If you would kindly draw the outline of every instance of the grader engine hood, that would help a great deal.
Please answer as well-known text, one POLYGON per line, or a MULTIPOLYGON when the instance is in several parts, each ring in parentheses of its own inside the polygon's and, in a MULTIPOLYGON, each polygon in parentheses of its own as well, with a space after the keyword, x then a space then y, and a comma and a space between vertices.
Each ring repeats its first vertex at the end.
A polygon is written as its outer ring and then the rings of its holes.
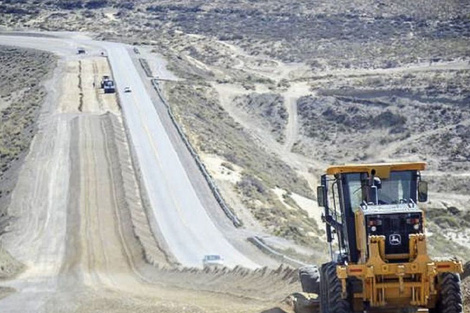
POLYGON ((423 233, 423 211, 414 204, 403 203, 405 204, 377 205, 363 205, 358 212, 361 222, 358 228, 363 228, 362 234, 358 234, 358 238, 365 244, 362 248, 366 248, 370 236, 385 236, 385 254, 388 258, 397 260, 397 261, 405 259, 409 256, 409 235, 423 233))

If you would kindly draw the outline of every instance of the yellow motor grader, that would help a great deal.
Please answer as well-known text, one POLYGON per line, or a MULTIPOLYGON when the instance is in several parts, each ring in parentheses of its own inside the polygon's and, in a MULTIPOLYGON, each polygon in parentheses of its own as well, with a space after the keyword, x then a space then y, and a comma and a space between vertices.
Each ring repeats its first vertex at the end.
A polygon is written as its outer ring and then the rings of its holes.
POLYGON ((321 186, 317 188, 318 203, 324 210, 323 220, 326 224, 326 235, 330 248, 331 261, 319 267, 306 267, 298 269, 304 295, 312 295, 297 303, 297 312, 344 313, 357 312, 415 312, 419 309, 427 309, 432 313, 463 313, 462 296, 459 274, 462 270, 462 263, 456 259, 431 259, 427 253, 424 212, 418 207, 417 202, 427 202, 427 183, 421 179, 421 173, 425 168, 425 163, 411 163, 354 165, 333 166, 328 168, 325 175, 321 175, 321 186))

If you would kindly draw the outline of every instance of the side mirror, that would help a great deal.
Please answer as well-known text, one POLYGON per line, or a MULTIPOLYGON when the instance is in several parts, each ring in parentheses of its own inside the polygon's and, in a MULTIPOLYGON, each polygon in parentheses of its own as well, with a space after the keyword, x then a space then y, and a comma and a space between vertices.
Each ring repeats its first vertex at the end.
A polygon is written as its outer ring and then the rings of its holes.
POLYGON ((418 201, 421 202, 426 202, 428 199, 428 183, 425 181, 419 181, 418 188, 418 201))
POLYGON ((322 207, 326 207, 325 202, 324 196, 325 190, 324 186, 318 186, 317 189, 317 198, 318 206, 322 207))

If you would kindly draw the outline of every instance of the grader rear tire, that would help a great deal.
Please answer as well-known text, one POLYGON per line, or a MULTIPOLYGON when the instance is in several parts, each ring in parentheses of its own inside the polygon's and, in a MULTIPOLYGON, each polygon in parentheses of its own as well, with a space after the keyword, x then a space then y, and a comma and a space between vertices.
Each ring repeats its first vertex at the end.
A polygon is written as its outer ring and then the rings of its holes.
POLYGON ((328 289, 327 280, 325 275, 326 269, 327 268, 329 263, 328 263, 321 265, 320 274, 320 312, 323 313, 328 313, 328 300, 327 302, 328 296, 328 289))
POLYGON ((314 293, 319 295, 320 291, 320 275, 317 266, 306 266, 299 269, 299 276, 302 288, 302 291, 308 293, 314 293))
POLYGON ((451 273, 444 273, 440 275, 438 282, 440 286, 440 293, 439 298, 437 304, 435 308, 429 310, 430 313, 463 313, 463 299, 460 282, 460 278, 459 274, 451 273))
POLYGON ((329 262, 322 266, 322 279, 326 280, 322 285, 326 292, 322 290, 321 294, 322 298, 325 297, 325 299, 321 299, 321 303, 323 306, 321 309, 322 313, 352 313, 353 311, 350 303, 348 299, 342 298, 342 286, 341 282, 337 276, 336 271, 336 266, 337 264, 333 262, 329 262))

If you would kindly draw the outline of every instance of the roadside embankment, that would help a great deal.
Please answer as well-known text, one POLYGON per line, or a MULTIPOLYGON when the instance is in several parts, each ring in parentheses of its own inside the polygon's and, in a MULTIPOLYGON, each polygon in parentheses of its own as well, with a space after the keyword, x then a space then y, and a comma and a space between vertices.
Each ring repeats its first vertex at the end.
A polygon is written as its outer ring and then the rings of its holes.
POLYGON ((0 235, 5 227, 6 213, 10 194, 14 187, 18 170, 33 138, 36 130, 35 123, 39 114, 40 108, 45 98, 46 90, 42 82, 47 79, 55 66, 56 60, 52 54, 35 50, 6 47, 0 46, 0 235))

